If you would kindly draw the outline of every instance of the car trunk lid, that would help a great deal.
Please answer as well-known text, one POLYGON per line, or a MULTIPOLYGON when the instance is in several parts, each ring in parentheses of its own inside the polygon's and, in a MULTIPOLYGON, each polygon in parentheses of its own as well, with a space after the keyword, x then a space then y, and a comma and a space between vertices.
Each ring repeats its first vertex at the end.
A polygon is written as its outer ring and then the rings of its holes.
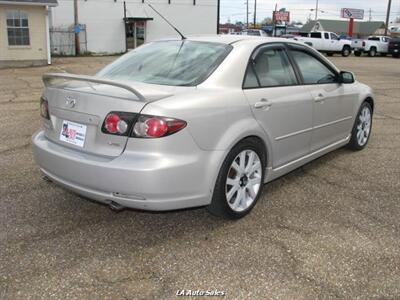
POLYGON ((156 88, 150 84, 134 83, 135 89, 132 83, 104 80, 93 77, 67 74, 47 74, 43 77, 46 87, 43 97, 48 101, 50 120, 45 123, 45 134, 48 139, 63 146, 87 153, 113 157, 119 156, 124 150, 128 138, 127 136, 104 134, 101 129, 106 116, 111 112, 118 111, 133 113, 139 113, 147 103, 172 96, 172 87, 156 88))

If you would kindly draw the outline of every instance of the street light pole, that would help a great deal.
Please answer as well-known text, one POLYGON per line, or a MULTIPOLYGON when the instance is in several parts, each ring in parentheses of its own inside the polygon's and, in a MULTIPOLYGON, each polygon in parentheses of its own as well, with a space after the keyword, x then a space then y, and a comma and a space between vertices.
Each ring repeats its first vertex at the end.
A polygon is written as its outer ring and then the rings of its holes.
POLYGON ((316 0, 316 4, 315 15, 315 21, 317 21, 318 17, 319 4, 319 0, 316 0))

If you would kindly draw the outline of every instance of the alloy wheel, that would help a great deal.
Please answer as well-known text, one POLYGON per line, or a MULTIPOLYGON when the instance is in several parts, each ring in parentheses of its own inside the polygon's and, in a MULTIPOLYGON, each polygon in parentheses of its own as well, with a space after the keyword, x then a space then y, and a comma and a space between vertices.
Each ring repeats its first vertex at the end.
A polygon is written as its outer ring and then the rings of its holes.
POLYGON ((227 177, 225 190, 227 203, 232 210, 236 212, 242 212, 251 206, 254 202, 260 189, 262 176, 262 166, 260 158, 254 150, 245 150, 240 152, 233 161, 229 169, 227 177))
POLYGON ((367 143, 371 128, 371 112, 369 108, 368 107, 364 107, 361 111, 358 118, 357 133, 357 141, 360 146, 364 146, 367 143))

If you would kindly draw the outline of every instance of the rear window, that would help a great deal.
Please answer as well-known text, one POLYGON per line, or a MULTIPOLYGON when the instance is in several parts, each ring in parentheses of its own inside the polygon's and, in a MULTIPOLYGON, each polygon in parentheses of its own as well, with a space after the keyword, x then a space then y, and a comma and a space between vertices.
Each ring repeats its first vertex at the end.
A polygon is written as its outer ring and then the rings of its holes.
POLYGON ((310 35, 311 38, 317 38, 321 39, 322 37, 321 32, 312 32, 310 35))
POLYGON ((154 84, 178 86, 194 86, 205 80, 217 67, 228 54, 231 50, 232 46, 220 43, 200 42, 183 40, 181 41, 163 41, 150 43, 142 46, 128 53, 106 67, 97 74, 97 77, 118 80, 127 80, 154 84))

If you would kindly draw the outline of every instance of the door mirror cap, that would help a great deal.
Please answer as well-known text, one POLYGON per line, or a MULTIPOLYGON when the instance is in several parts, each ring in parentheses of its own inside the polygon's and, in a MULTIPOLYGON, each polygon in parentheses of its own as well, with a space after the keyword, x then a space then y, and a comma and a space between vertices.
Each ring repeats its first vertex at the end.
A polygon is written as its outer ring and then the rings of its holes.
POLYGON ((339 80, 340 78, 340 83, 347 84, 351 84, 355 82, 355 78, 353 73, 345 71, 341 71, 340 73, 339 80))

